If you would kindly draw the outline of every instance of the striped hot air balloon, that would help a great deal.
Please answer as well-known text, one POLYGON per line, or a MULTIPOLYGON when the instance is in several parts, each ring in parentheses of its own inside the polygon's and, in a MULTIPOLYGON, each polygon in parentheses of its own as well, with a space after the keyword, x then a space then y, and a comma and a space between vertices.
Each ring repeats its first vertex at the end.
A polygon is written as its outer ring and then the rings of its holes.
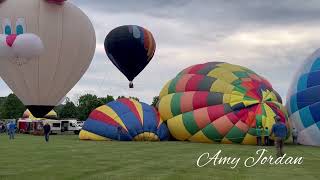
POLYGON ((268 127, 269 132, 275 122, 274 117, 280 115, 282 122, 287 123, 287 116, 286 111, 282 104, 281 99, 277 92, 273 89, 270 83, 262 77, 247 68, 222 62, 209 62, 204 64, 197 64, 186 69, 181 72, 164 86, 160 94, 159 109, 162 118, 166 121, 171 134, 178 140, 185 140, 197 142, 211 142, 252 144, 256 144, 256 128, 261 127, 268 127))
POLYGON ((105 105, 99 107, 92 111, 88 118, 85 122, 82 130, 79 135, 79 138, 83 140, 110 140, 133 141, 152 141, 167 140, 169 136, 167 127, 166 126, 161 119, 160 116, 154 107, 137 101, 132 99, 123 98, 109 103, 105 105))

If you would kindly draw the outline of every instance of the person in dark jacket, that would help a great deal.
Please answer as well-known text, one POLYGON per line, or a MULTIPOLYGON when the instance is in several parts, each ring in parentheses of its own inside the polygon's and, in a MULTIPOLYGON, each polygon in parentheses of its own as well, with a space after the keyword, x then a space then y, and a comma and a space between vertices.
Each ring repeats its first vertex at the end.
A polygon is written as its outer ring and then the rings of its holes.
POLYGON ((51 130, 51 128, 49 124, 47 122, 43 127, 44 131, 45 139, 47 143, 49 141, 49 137, 51 130))
POLYGON ((284 141, 286 137, 288 132, 287 128, 285 124, 281 122, 281 118, 278 116, 275 117, 276 122, 272 127, 271 133, 270 135, 274 134, 275 138, 275 145, 277 153, 277 157, 280 157, 284 155, 283 149, 284 143, 284 141))

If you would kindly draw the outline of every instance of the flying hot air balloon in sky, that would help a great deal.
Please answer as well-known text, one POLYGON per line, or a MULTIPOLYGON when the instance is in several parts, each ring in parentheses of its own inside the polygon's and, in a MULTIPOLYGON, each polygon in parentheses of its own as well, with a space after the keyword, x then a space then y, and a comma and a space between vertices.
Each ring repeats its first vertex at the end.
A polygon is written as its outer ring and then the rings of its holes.
POLYGON ((92 25, 88 17, 76 6, 63 0, 30 0, 26 1, 16 0, 5 0, 0 2, 0 76, 31 112, 36 117, 42 117, 48 113, 71 89, 79 80, 86 71, 92 60, 96 46, 95 33, 92 25))
POLYGON ((133 88, 132 80, 146 67, 153 57, 156 48, 156 44, 152 34, 145 28, 134 25, 126 25, 115 28, 111 31, 107 36, 104 43, 106 53, 109 58, 112 62, 127 78, 130 82, 129 88, 133 88))

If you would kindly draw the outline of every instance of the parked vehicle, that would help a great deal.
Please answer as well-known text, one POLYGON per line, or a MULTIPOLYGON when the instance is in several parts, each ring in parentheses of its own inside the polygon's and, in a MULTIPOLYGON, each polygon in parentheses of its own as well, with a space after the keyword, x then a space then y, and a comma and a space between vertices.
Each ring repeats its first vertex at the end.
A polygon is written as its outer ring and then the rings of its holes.
POLYGON ((83 127, 84 121, 77 121, 78 126, 83 127))
POLYGON ((61 132, 72 131, 75 133, 73 134, 79 134, 80 130, 81 132, 82 127, 78 125, 77 120, 73 119, 67 119, 65 120, 61 120, 61 132))
POLYGON ((73 119, 56 120, 52 119, 34 120, 32 120, 28 118, 22 118, 18 120, 18 130, 20 133, 24 133, 38 135, 42 135, 43 133, 43 127, 45 123, 48 123, 51 127, 51 134, 58 134, 72 132, 75 134, 79 134, 80 130, 81 132, 82 127, 77 124, 77 120, 73 119))

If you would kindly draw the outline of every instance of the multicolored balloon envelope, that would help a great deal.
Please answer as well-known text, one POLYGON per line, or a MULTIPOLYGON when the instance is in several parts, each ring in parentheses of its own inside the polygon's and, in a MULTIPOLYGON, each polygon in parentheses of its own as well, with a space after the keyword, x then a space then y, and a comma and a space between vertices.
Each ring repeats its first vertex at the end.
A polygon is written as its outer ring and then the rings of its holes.
POLYGON ((155 52, 156 44, 154 39, 151 33, 146 29, 142 27, 134 25, 124 25, 126 26, 121 26, 114 29, 108 34, 105 40, 104 44, 107 55, 112 62, 127 78, 130 82, 130 88, 134 87, 133 86, 132 81, 147 65, 151 60, 155 52))
POLYGON ((0 76, 32 113, 36 118, 41 118, 54 108, 58 103, 72 88, 77 83, 88 68, 92 60, 95 51, 96 41, 94 28, 88 17, 77 7, 71 3, 60 0, 6 0, 0 2, 0 76))
POLYGON ((311 145, 320 146, 320 81, 320 49, 319 49, 311 55, 305 62, 301 67, 293 81, 289 90, 287 97, 287 104, 286 104, 289 114, 292 126, 294 128, 298 131, 298 143, 306 145, 311 145))
POLYGON ((275 122, 274 118, 276 115, 281 117, 282 122, 287 124, 287 116, 286 111, 281 103, 281 99, 268 81, 247 68, 222 62, 207 62, 209 63, 195 65, 188 68, 179 73, 176 77, 168 82, 163 88, 160 94, 159 109, 161 116, 167 124, 172 136, 179 140, 186 140, 196 142, 211 142, 251 144, 256 144, 256 128, 261 126, 271 128, 275 122))
POLYGON ((152 141, 167 140, 169 137, 169 132, 166 125, 164 124, 155 108, 149 105, 137 101, 132 99, 123 98, 116 101, 111 102, 96 109, 90 114, 88 118, 85 122, 83 128, 79 134, 79 138, 83 140, 110 140, 133 141, 152 141))

